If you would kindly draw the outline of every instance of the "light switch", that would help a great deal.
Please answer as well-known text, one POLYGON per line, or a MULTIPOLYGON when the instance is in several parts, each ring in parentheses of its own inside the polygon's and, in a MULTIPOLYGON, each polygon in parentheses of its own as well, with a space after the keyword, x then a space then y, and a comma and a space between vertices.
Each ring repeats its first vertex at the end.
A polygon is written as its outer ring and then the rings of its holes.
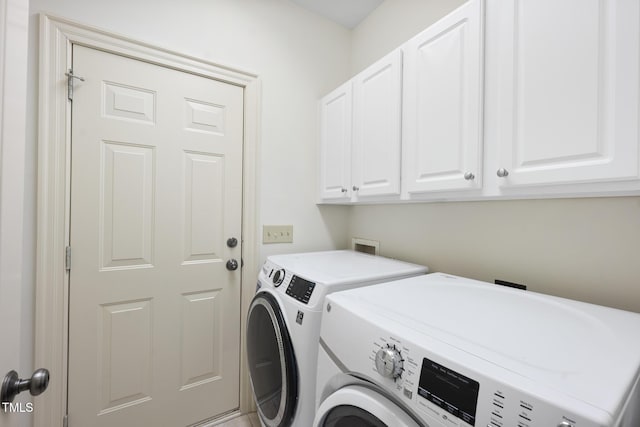
POLYGON ((293 243, 293 225, 263 225, 263 243, 267 244, 274 243, 293 243))

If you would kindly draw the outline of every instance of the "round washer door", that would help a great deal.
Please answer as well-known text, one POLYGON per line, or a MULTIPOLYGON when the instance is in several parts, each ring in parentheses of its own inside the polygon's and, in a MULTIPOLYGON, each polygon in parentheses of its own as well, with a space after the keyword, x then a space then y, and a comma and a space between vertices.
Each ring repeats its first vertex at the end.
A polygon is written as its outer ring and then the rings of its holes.
POLYGON ((288 425, 292 420, 298 397, 298 382, 297 367, 293 348, 280 306, 274 296, 266 292, 260 292, 254 298, 249 309, 247 327, 247 352, 251 382, 260 417, 267 427, 278 427, 288 425))
POLYGON ((348 386, 338 390, 325 399, 318 409, 314 422, 314 427, 421 427, 406 412, 388 399, 372 390, 361 386, 348 386))

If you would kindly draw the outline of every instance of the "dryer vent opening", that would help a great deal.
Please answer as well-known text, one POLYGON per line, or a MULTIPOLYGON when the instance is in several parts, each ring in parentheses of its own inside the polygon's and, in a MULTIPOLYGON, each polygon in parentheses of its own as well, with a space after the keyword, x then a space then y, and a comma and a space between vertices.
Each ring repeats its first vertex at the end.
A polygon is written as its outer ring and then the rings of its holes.
POLYGON ((352 250, 359 252, 366 253, 372 255, 379 255, 379 242, 377 241, 358 238, 352 238, 352 250))

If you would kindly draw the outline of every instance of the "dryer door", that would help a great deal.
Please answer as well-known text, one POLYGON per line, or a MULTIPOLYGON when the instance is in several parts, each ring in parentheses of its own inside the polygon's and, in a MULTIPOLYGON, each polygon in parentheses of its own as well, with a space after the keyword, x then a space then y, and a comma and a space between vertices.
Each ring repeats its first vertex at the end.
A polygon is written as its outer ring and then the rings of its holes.
POLYGON ((275 297, 267 292, 260 292, 255 296, 249 309, 247 325, 247 352, 250 374, 250 378, 258 411, 263 423, 268 427, 276 427, 288 425, 294 414, 298 395, 298 380, 297 367, 293 348, 286 324, 280 307, 275 297))
POLYGON ((314 427, 421 427, 427 424, 419 424, 401 408, 383 396, 368 388, 360 386, 347 386, 336 391, 325 399, 318 409, 314 423, 314 427))

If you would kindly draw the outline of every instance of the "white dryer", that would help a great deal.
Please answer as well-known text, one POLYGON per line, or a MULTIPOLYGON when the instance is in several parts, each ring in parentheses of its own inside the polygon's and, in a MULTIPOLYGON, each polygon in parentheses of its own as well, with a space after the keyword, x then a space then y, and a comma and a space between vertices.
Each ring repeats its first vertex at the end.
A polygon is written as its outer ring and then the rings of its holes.
POLYGON ((315 411, 316 368, 322 309, 325 296, 333 292, 427 273, 426 267, 381 257, 350 251, 329 251, 321 252, 269 256, 259 273, 257 292, 248 311, 246 342, 251 382, 261 422, 268 427, 310 427, 315 411))
POLYGON ((318 427, 417 427, 640 427, 640 314, 628 312, 437 273, 334 294, 327 297, 322 323, 318 367, 318 397, 320 402, 313 426, 318 427))

